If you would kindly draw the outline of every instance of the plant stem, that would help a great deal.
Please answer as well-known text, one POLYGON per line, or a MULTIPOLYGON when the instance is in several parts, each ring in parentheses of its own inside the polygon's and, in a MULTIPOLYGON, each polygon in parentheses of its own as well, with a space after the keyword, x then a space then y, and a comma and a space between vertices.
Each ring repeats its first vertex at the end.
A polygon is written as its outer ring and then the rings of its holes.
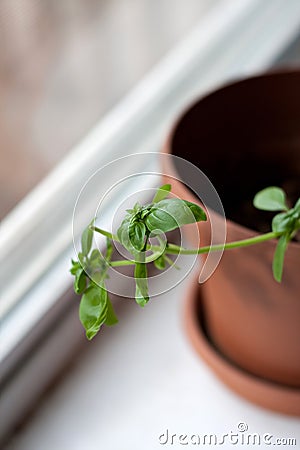
MULTIPOLYGON (((108 264, 112 267, 125 266, 129 265, 133 265, 137 262, 139 262, 140 261, 128 260, 115 260, 117 261, 112 261, 108 264)), ((145 258, 145 263, 149 263, 154 261, 159 257, 161 256, 162 252, 160 251, 156 252, 155 251, 152 255, 145 258)))
POLYGON ((117 236, 105 230, 99 228, 95 226, 90 226, 89 228, 92 230, 97 232, 115 241, 119 242, 119 240, 117 236))
MULTIPOLYGON (((182 247, 178 246, 174 244, 168 244, 165 250, 165 254, 181 254, 185 255, 202 254, 207 253, 210 251, 217 251, 231 249, 248 246, 254 245, 272 239, 280 237, 284 232, 270 232, 260 235, 256 236, 246 239, 238 241, 229 242, 224 244, 218 244, 210 246, 204 246, 197 249, 186 249, 182 247)), ((132 260, 116 260, 109 263, 111 267, 125 266, 134 265, 136 261, 132 260)), ((148 263, 152 262, 159 257, 162 253, 162 248, 158 246, 153 246, 152 249, 158 249, 152 255, 146 258, 145 262, 148 263)), ((101 234, 108 233, 103 230, 95 229, 98 227, 92 227, 97 231, 101 232, 101 234)))
POLYGON ((280 237, 284 233, 280 232, 271 232, 264 234, 250 238, 238 241, 229 242, 224 244, 219 244, 208 246, 201 247, 197 249, 185 249, 181 247, 174 244, 168 244, 166 251, 167 254, 182 254, 186 255, 201 254, 207 253, 210 251, 214 251, 230 249, 242 247, 249 246, 263 242, 271 239, 280 237))

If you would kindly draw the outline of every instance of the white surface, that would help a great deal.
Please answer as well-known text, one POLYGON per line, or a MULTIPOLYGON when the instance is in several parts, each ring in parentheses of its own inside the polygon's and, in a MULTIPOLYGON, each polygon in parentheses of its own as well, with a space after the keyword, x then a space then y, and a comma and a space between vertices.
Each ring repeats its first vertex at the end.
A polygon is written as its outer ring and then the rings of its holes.
MULTIPOLYGON (((246 422, 249 428, 247 433, 271 434, 276 438, 296 438, 298 446, 284 446, 284 448, 300 448, 300 421, 296 418, 273 413, 255 406, 240 398, 217 380, 213 373, 196 354, 187 338, 182 321, 182 311, 185 290, 191 278, 189 277, 176 288, 153 300, 143 309, 128 301, 121 305, 120 322, 116 327, 104 329, 96 340, 90 343, 87 352, 78 359, 71 372, 49 393, 26 426, 10 443, 8 450, 119 450, 152 450, 162 448, 203 448, 191 444, 183 446, 178 440, 179 434, 193 435, 216 434, 221 441, 222 433, 237 433, 237 423, 246 422), (176 443, 159 444, 159 437, 168 429, 171 434, 177 434, 176 443)), ((228 442, 221 447, 238 449, 248 447, 241 444, 233 445, 228 442)), ((262 444, 258 448, 271 448, 262 444)))

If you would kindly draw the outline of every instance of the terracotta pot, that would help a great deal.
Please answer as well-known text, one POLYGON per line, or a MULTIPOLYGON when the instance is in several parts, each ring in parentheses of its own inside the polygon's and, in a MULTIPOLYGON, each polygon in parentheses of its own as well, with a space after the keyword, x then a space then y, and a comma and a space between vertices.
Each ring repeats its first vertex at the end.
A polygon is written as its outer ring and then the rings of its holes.
POLYGON ((236 364, 234 364, 220 352, 208 337, 206 327, 207 323, 203 309, 203 301, 202 290, 195 277, 193 281, 189 286, 186 296, 186 300, 184 304, 184 320, 185 326, 188 336, 196 351, 214 371, 218 377, 237 393, 252 402, 269 409, 286 414, 300 416, 300 389, 288 387, 280 384, 271 382, 264 378, 258 377, 244 370, 236 364))
MULTIPOLYGON (((300 71, 289 72, 264 74, 232 83, 216 90, 189 107, 176 123, 166 143, 164 151, 188 160, 203 171, 210 179, 222 200, 227 218, 227 242, 254 236, 259 231, 247 227, 248 222, 255 227, 258 216, 270 223, 271 218, 251 206, 252 200, 258 190, 271 185, 283 186, 294 200, 300 195, 300 71), (250 200, 247 205, 243 204, 243 199, 250 200)), ((214 344, 228 360, 254 375, 291 388, 300 389, 300 242, 292 242, 287 250, 282 283, 278 283, 273 279, 271 267, 276 241, 269 241, 255 246, 225 251, 216 272, 202 286, 203 305, 208 335, 214 344)), ((182 182, 172 179, 172 191, 181 197, 196 202, 200 200, 183 183, 189 184, 195 192, 201 192, 201 185, 187 173, 180 173, 180 166, 168 159, 163 159, 164 174, 180 178, 182 182)), ((210 227, 202 223, 199 228, 203 244, 210 244, 210 227)))

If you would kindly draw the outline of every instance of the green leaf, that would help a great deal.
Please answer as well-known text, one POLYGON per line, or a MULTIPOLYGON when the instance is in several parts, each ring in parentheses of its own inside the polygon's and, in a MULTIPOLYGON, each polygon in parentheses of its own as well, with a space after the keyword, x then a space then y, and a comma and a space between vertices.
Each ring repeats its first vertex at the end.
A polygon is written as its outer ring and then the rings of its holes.
POLYGON ((272 231, 277 232, 287 232, 291 230, 291 225, 292 219, 290 213, 283 212, 278 214, 273 217, 272 224, 272 231))
POLYGON ((157 203, 166 198, 171 190, 171 186, 170 184, 166 184, 160 187, 159 187, 153 199, 153 203, 157 203))
POLYGON ((273 275, 276 281, 281 282, 283 269, 284 259, 285 253, 290 237, 288 234, 283 234, 279 239, 276 248, 273 259, 272 270, 273 268, 273 275))
POLYGON ((164 270, 166 265, 166 263, 164 255, 161 255, 161 256, 157 258, 154 262, 155 267, 159 270, 164 270))
POLYGON ((281 188, 277 187, 267 187, 256 194, 253 201, 254 206, 259 209, 269 211, 277 211, 288 210, 286 203, 286 199, 285 192, 281 188))
POLYGON ((93 232, 91 228, 90 227, 91 224, 89 224, 87 228, 83 231, 81 239, 81 243, 82 253, 86 257, 89 253, 91 249, 93 236, 93 232))
POLYGON ((92 266, 98 266, 100 262, 103 258, 98 248, 94 248, 92 252, 90 258, 89 256, 89 261, 92 266))
POLYGON ((100 287, 96 287, 95 285, 90 286, 84 293, 81 300, 79 310, 79 317, 81 322, 85 329, 87 338, 90 340, 97 334, 101 326, 106 320, 107 316, 108 304, 108 296, 104 284, 100 287))
POLYGON ((142 307, 144 307, 149 300, 148 288, 147 271, 147 267, 145 263, 136 263, 135 268, 134 274, 136 282, 136 291, 135 298, 137 303, 142 307))
POLYGON ((150 232, 157 230, 164 232, 171 231, 182 226, 182 225, 194 223, 200 221, 206 220, 206 215, 201 207, 193 203, 183 200, 175 198, 170 199, 165 199, 154 205, 146 219, 146 225, 150 232))
POLYGON ((145 243, 146 229, 145 224, 142 222, 135 222, 130 224, 128 229, 130 242, 134 248, 135 250, 140 251, 144 248, 145 243))
POLYGON ((130 217, 127 216, 122 222, 120 226, 117 231, 117 236, 121 244, 132 254, 135 250, 131 243, 129 235, 130 217))
POLYGON ((86 288, 86 274, 83 268, 79 268, 81 269, 78 269, 75 275, 74 286, 74 290, 76 294, 82 294, 86 288))
POLYGON ((118 321, 111 302, 108 296, 107 301, 107 307, 108 305, 107 312, 107 317, 106 315, 105 325, 110 326, 112 326, 119 322, 118 321))
POLYGON ((108 262, 111 261, 112 253, 113 253, 113 249, 112 240, 109 238, 107 238, 106 241, 106 259, 108 262))
POLYGON ((82 267, 79 261, 74 261, 73 259, 71 260, 72 266, 70 270, 70 272, 72 275, 76 275, 77 271, 82 268, 82 267))
POLYGON ((272 230, 276 232, 286 232, 293 233, 291 232, 296 231, 299 229, 299 225, 300 211, 296 210, 296 208, 292 208, 287 212, 280 213, 275 216, 274 217, 272 221, 272 230))
POLYGON ((295 204, 294 206, 294 210, 300 213, 300 197, 295 204))

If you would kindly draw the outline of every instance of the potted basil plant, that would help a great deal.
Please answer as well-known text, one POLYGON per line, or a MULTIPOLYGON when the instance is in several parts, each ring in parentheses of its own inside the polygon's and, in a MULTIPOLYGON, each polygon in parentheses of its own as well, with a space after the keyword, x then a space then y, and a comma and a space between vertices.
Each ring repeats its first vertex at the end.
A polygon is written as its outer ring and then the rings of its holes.
MULTIPOLYGON (((246 247, 255 246, 258 250, 267 242, 276 243, 269 272, 272 276, 274 285, 280 285, 285 274, 284 265, 286 251, 300 228, 300 198, 290 207, 285 193, 281 188, 272 186, 259 191, 255 196, 253 201, 256 208, 261 210, 272 211, 274 215, 268 232, 260 234, 256 233, 251 237, 221 244, 200 246, 196 248, 185 248, 169 240, 168 233, 194 223, 205 225, 208 213, 202 205, 177 197, 170 198, 171 184, 165 184, 159 188, 151 201, 144 205, 137 203, 124 213, 124 217, 115 234, 97 227, 94 218, 83 232, 81 239, 81 249, 77 260, 72 260, 71 272, 74 277, 74 291, 81 296, 79 311, 79 317, 88 339, 93 339, 103 325, 115 325, 118 321, 112 305, 106 285, 111 268, 131 266, 135 284, 135 300, 139 306, 145 307, 149 300, 148 287, 148 270, 151 265, 162 271, 172 264, 174 255, 204 255, 212 251, 225 250, 225 254, 229 252, 241 251, 247 253, 246 247), (106 249, 103 253, 97 248, 92 248, 94 232, 106 237, 106 249), (112 259, 115 242, 124 248, 130 256, 128 259, 112 259), (153 246, 153 238, 157 244, 153 246)), ((206 323, 206 329, 199 334, 195 329, 201 329, 199 303, 200 294, 197 279, 190 288, 189 294, 192 299, 188 303, 188 317, 187 322, 194 342, 199 351, 229 385, 248 398, 271 408, 294 414, 300 414, 298 401, 299 393, 300 361, 293 362, 294 373, 289 375, 287 383, 284 378, 282 383, 292 396, 292 405, 282 408, 270 401, 261 402, 261 393, 266 397, 266 391, 246 392, 253 388, 247 377, 246 385, 234 371, 228 374, 228 364, 231 369, 237 363, 225 354, 225 375, 224 367, 220 368, 220 362, 214 348, 216 343, 210 335, 210 324, 206 323), (201 345, 201 339, 207 339, 205 346, 201 345)), ((291 357, 295 359, 300 353, 300 343, 298 339, 294 353, 291 357)), ((260 373, 255 374, 250 369, 246 368, 250 373, 250 377, 262 378, 260 373)), ((271 388, 271 398, 275 398, 271 388)), ((250 324, 254 329, 256 324, 250 324)), ((213 282, 213 277, 209 282, 213 282)))

